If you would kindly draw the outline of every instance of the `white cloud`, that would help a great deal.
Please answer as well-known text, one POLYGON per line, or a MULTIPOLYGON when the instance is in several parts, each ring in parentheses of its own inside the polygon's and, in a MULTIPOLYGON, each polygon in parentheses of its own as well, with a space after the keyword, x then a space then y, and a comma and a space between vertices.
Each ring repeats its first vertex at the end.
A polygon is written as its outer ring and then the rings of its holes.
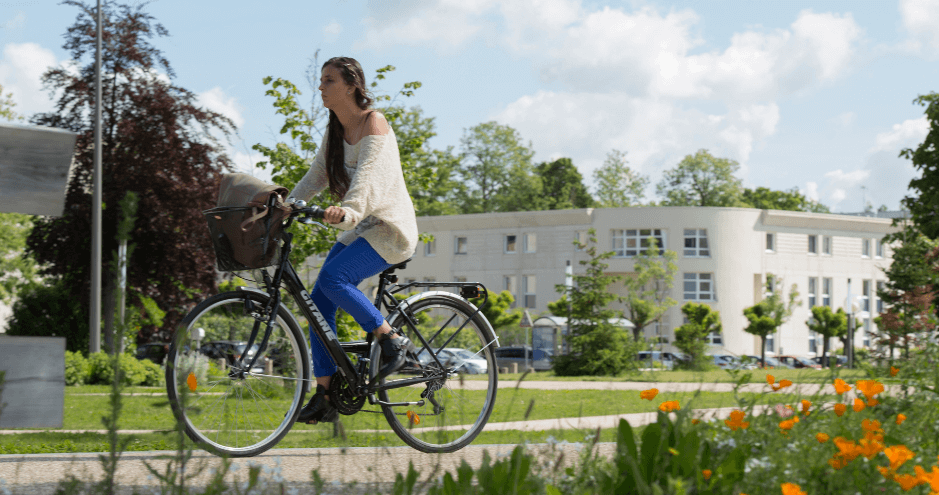
POLYGON ((870 172, 863 170, 857 170, 850 172, 845 172, 840 169, 839 169, 825 173, 824 176, 829 179, 832 183, 849 187, 859 184, 870 175, 870 172))
POLYGON ((197 98, 198 104, 223 115, 231 119, 235 124, 239 128, 243 126, 245 120, 242 114, 242 106, 237 102, 236 98, 227 96, 223 90, 219 87, 215 87, 211 89, 198 94, 197 98))
POLYGON ((11 93, 16 104, 14 111, 20 114, 28 116, 35 113, 51 111, 54 105, 47 92, 42 89, 41 77, 49 68, 61 65, 51 50, 42 47, 35 43, 10 43, 3 47, 2 59, 0 59, 0 83, 3 87, 4 94, 11 93))
POLYGON ((852 125, 856 120, 857 116, 855 112, 848 111, 838 115, 830 120, 842 127, 848 127, 852 125))
POLYGON ((890 131, 879 133, 875 138, 875 146, 870 149, 869 152, 888 151, 895 151, 902 147, 913 146, 919 143, 928 134, 929 128, 929 122, 925 116, 915 119, 911 119, 898 124, 893 125, 890 131))
MULTIPOLYGON (((433 2, 425 2, 426 9, 419 2, 397 12, 392 11, 387 4, 380 6, 370 3, 369 7, 378 13, 384 12, 388 14, 367 17, 362 21, 366 28, 364 38, 353 43, 352 50, 373 49, 381 49, 393 43, 415 46, 430 44, 436 45, 440 50, 456 49, 484 30, 483 14, 498 3, 494 0, 437 0, 433 2)), ((395 2, 399 5, 406 2, 395 2)))
POLYGON ((246 173, 269 183, 272 183, 271 172, 267 169, 256 168, 255 164, 262 161, 266 161, 266 157, 259 153, 252 151, 249 152, 235 151, 229 148, 227 152, 231 160, 236 172, 246 173))
POLYGON ((925 46, 929 50, 933 52, 939 52, 939 0, 900 0, 900 14, 905 27, 911 36, 911 48, 915 50, 921 49, 925 46))
POLYGON ((804 195, 809 199, 813 201, 818 201, 819 197, 818 190, 818 183, 813 181, 806 182, 806 188, 799 192, 804 195))
POLYGON ((342 25, 335 21, 333 21, 324 27, 323 31, 324 37, 324 41, 328 43, 335 42, 342 30, 342 25))
POLYGON ((0 24, 0 28, 1 28, 8 32, 14 30, 24 27, 26 23, 26 13, 23 11, 17 11, 13 18, 2 24, 0 24))

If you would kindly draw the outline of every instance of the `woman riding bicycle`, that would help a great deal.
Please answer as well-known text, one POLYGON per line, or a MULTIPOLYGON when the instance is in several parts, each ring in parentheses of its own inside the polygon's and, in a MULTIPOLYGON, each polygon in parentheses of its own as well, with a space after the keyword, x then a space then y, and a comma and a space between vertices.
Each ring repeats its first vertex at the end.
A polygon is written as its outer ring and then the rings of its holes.
MULTIPOLYGON (((324 106, 330 111, 326 135, 310 168, 291 193, 292 199, 308 201, 325 188, 342 205, 327 207, 324 217, 326 222, 346 231, 329 252, 322 266, 311 296, 332 330, 336 331, 336 312, 338 307, 349 313, 366 332, 376 334, 386 364, 381 368, 381 377, 393 372, 404 364, 406 351, 410 341, 400 332, 393 329, 378 310, 357 287, 361 282, 410 257, 416 248, 418 234, 414 208, 403 177, 396 137, 382 114, 371 109, 372 100, 366 88, 363 70, 355 59, 338 56, 325 62, 322 68, 320 90, 324 106)), ((320 339, 314 335, 311 326, 310 337, 317 391, 300 413, 296 421, 313 424, 322 421, 335 421, 338 416, 336 409, 330 404, 328 393, 330 381, 337 368, 320 339)))

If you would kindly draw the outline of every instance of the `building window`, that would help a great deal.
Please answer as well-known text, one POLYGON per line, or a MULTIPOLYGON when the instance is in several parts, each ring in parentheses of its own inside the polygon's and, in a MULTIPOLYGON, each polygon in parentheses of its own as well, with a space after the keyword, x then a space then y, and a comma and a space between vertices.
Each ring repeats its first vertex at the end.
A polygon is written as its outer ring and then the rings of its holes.
POLYGON ((664 234, 662 229, 629 229, 625 230, 612 230, 612 240, 614 255, 618 257, 633 257, 638 255, 647 251, 649 246, 649 238, 652 237, 657 241, 659 255, 664 254, 665 248, 665 241, 664 234))
POLYGON ((832 283, 832 278, 822 278, 822 305, 831 308, 832 283))
POLYGON ((883 258, 884 252, 884 248, 882 239, 877 239, 873 242, 875 242, 875 254, 877 258, 883 258))
POLYGON ((770 334, 766 336, 764 350, 767 352, 774 352, 774 334, 770 333, 770 334))
POLYGON ((808 307, 811 308, 817 305, 817 278, 811 276, 808 280, 808 307))
POLYGON ((503 276, 503 290, 509 292, 513 297, 513 301, 511 304, 511 308, 515 309, 516 305, 516 300, 518 299, 517 284, 517 280, 516 276, 503 276))
POLYGON ((528 233, 524 235, 524 253, 535 253, 537 250, 537 238, 535 233, 528 233))
POLYGON ((428 257, 436 256, 436 249, 435 240, 431 240, 431 241, 424 243, 424 255, 428 257))
POLYGON ((771 253, 775 252, 775 233, 766 233, 765 237, 765 241, 766 245, 765 250, 766 252, 771 253))
POLYGON ((516 250, 517 236, 515 235, 505 235, 504 238, 504 253, 513 254, 517 252, 516 250))
POLYGON ((423 282, 428 283, 432 283, 436 282, 436 281, 435 277, 424 277, 423 280, 423 282))
POLYGON ((862 257, 865 258, 869 258, 871 253, 871 248, 870 239, 861 239, 862 245, 861 243, 862 251, 862 257))
POLYGON ((877 291, 877 295, 876 310, 878 314, 883 313, 884 306, 884 302, 880 294, 884 291, 884 281, 877 281, 876 284, 877 291))
POLYGON ((818 239, 818 235, 808 235, 808 253, 813 254, 818 254, 818 244, 817 246, 818 239))
POLYGON ((709 273, 684 273, 683 288, 684 300, 689 301, 714 301, 714 293, 713 274, 709 273))
POLYGON ((832 236, 822 236, 822 254, 827 255, 832 255, 832 236))
POLYGON ((863 347, 870 347, 871 319, 866 317, 863 324, 863 336, 862 343, 863 347))
POLYGON ((710 257, 709 247, 706 229, 684 229, 684 257, 710 257))
POLYGON ((455 237, 455 249, 454 254, 467 254, 467 250, 468 244, 467 237, 455 237))
POLYGON ((722 345, 722 334, 718 332, 711 332, 707 337, 708 343, 714 345, 722 345))
POLYGON ((775 276, 771 274, 767 274, 766 281, 766 287, 767 293, 771 294, 775 292, 777 280, 775 276))
POLYGON ((523 276, 524 284, 524 300, 526 308, 536 308, 536 276, 532 275, 523 276))
POLYGON ((809 339, 808 344, 810 354, 811 353, 816 353, 819 351, 817 350, 816 337, 815 332, 811 331, 809 331, 809 339))
POLYGON ((862 294, 859 299, 860 299, 859 304, 861 311, 870 313, 871 287, 872 285, 870 280, 862 280, 862 294))
POLYGON ((580 245, 586 246, 588 239, 588 231, 574 231, 574 241, 576 241, 575 250, 579 251, 583 251, 585 249, 580 245))

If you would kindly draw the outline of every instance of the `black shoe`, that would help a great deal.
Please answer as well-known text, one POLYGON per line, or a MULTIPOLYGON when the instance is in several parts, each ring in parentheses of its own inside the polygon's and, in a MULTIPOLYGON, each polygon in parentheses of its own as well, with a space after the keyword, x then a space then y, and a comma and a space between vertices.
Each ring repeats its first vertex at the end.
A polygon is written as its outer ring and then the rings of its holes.
POLYGON ((410 340, 399 330, 394 330, 386 334, 379 335, 378 342, 382 351, 382 358, 383 364, 379 371, 378 379, 383 378, 393 373, 403 367, 406 362, 406 354, 413 346, 410 340), (391 335, 396 333, 398 338, 391 338, 391 335))
POLYGON ((326 399, 328 392, 323 385, 318 384, 316 392, 307 404, 300 412, 296 421, 300 423, 315 424, 319 422, 335 422, 338 418, 338 412, 332 404, 326 399))

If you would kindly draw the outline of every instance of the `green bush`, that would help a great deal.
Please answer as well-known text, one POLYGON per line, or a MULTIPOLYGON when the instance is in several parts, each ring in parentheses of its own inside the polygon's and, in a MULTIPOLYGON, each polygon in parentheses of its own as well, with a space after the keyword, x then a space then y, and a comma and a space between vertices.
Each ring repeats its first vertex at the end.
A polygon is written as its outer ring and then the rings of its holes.
MULTIPOLYGON (((154 373, 159 374, 159 366, 152 363, 157 371, 148 370, 148 366, 143 362, 128 354, 120 354, 119 362, 122 373, 122 384, 128 386, 145 384, 150 380, 159 380, 159 378, 151 379, 150 374, 154 373)), ((111 384, 114 378, 114 371, 111 356, 104 352, 100 352, 89 355, 90 371, 88 384, 99 384, 104 385, 111 384)), ((159 385, 160 381, 152 382, 159 385)))
POLYGON ((88 314, 75 296, 79 284, 70 282, 64 277, 48 286, 37 284, 27 285, 21 290, 13 307, 6 334, 13 336, 57 336, 66 338, 66 350, 74 352, 85 352, 89 346, 88 314))
POLYGON ((164 370, 160 365, 148 360, 138 361, 143 365, 143 369, 145 373, 145 378, 141 385, 146 386, 163 386, 165 383, 165 377, 164 370))
POLYGON ((87 383, 90 377, 90 363, 80 352, 65 351, 65 379, 66 385, 72 386, 83 385, 87 383))

